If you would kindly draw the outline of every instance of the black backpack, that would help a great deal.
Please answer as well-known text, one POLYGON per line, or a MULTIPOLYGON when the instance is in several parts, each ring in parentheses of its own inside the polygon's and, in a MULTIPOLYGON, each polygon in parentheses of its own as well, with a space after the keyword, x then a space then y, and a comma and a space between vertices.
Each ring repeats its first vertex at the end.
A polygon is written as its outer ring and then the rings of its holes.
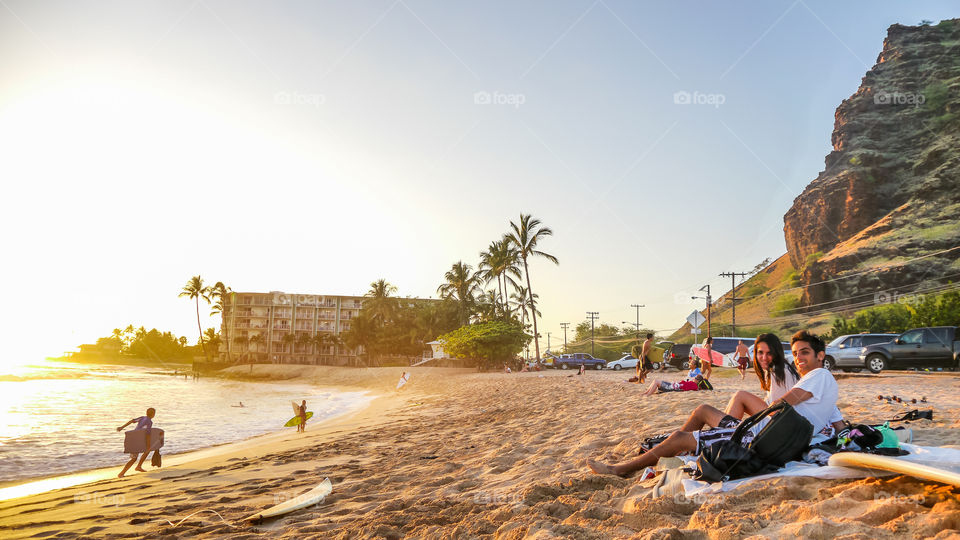
POLYGON ((812 425, 786 402, 781 402, 748 418, 739 424, 730 440, 719 442, 708 447, 698 456, 695 478, 709 482, 729 480, 775 472, 787 462, 799 458, 804 450, 809 446, 813 430, 812 425), (741 443, 748 430, 772 413, 777 413, 746 447, 741 443))

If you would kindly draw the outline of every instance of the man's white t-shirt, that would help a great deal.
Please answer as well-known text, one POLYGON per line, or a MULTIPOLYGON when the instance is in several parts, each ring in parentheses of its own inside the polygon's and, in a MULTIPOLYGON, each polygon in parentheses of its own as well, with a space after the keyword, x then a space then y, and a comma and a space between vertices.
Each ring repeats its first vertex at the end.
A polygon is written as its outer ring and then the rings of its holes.
POLYGON ((794 406, 794 409, 811 423, 815 434, 819 432, 833 421, 837 420, 839 413, 837 406, 839 391, 838 385, 830 371, 823 368, 817 368, 804 375, 793 388, 800 388, 812 394, 810 398, 794 406))

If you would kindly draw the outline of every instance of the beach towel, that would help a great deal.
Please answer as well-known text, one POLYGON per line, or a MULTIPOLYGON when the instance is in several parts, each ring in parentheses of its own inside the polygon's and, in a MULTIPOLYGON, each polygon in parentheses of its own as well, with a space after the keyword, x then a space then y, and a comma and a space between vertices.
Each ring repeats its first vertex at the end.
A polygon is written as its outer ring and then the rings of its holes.
MULTIPOLYGON (((868 472, 848 467, 822 466, 792 461, 778 471, 773 473, 730 481, 710 483, 698 481, 688 476, 682 482, 686 498, 701 494, 716 493, 729 491, 745 483, 771 478, 787 476, 804 476, 828 479, 853 478, 862 478, 883 475, 892 475, 896 473, 881 471, 868 472)), ((960 472, 960 449, 949 447, 927 447, 901 443, 900 446, 910 454, 898 458, 953 471, 960 472)), ((697 456, 681 456, 687 467, 696 467, 697 456)))

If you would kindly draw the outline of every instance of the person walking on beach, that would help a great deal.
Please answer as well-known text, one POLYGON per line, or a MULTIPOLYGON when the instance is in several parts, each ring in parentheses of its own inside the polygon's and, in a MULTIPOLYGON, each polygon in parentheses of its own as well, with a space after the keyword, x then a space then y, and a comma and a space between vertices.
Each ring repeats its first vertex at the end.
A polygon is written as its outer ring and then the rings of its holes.
POLYGON ((306 415, 307 409, 305 400, 302 400, 301 406, 300 404, 299 409, 300 422, 297 429, 298 432, 305 432, 305 425, 307 420, 306 415))
MULTIPOLYGON (((142 467, 144 461, 149 453, 151 446, 150 430, 152 429, 152 420, 155 415, 155 408, 147 408, 146 415, 132 419, 123 425, 117 428, 117 432, 121 432, 127 425, 136 422, 137 424, 133 431, 146 430, 145 438, 146 442, 144 450, 135 470, 141 472, 146 472, 142 467)), ((131 452, 129 461, 124 466, 118 476, 121 479, 137 459, 138 452, 131 452)))
POLYGON ((748 348, 744 344, 741 339, 738 343, 735 353, 737 358, 737 368, 740 373, 742 381, 744 379, 749 360, 748 356, 749 352, 748 348))
POLYGON ((637 381, 640 384, 644 383, 647 375, 653 370, 653 364, 649 357, 649 352, 653 344, 653 333, 648 333, 639 353, 636 371, 637 381))

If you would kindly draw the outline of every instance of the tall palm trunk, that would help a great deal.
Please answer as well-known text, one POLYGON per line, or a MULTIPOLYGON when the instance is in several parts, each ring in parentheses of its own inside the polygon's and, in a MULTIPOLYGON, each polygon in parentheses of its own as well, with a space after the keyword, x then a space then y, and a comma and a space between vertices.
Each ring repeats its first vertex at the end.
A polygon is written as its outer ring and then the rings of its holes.
POLYGON ((502 312, 505 316, 506 312, 506 308, 504 304, 504 289, 501 285, 501 276, 499 275, 497 276, 498 282, 498 288, 500 295, 500 301, 502 312))
POLYGON ((528 266, 526 256, 523 259, 527 285, 528 283, 527 292, 530 300, 531 314, 530 313, 533 324, 535 348, 536 352, 536 360, 540 360, 540 352, 539 347, 536 314, 536 310, 533 298, 534 298, 529 276, 528 266))
POLYGON ((201 326, 199 315, 199 295, 196 299, 196 309, 197 317, 198 329, 200 336, 200 341, 203 353, 206 359, 207 355, 205 348, 203 337, 203 332, 201 326))

